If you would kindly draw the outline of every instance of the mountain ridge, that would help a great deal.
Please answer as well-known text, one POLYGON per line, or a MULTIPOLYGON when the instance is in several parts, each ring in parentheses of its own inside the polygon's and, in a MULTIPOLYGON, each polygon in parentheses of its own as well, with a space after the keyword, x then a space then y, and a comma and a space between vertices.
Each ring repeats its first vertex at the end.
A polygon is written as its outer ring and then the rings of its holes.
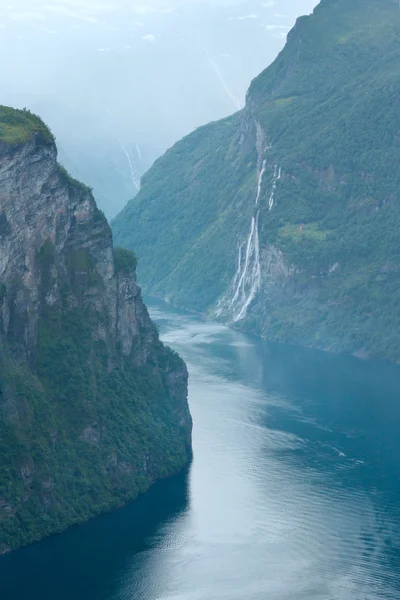
POLYGON ((176 304, 205 312, 229 324, 273 340, 300 344, 337 352, 354 353, 390 361, 400 361, 399 248, 400 207, 396 191, 400 177, 396 156, 399 144, 400 123, 396 108, 400 95, 398 80, 400 18, 396 1, 323 0, 309 17, 301 17, 289 35, 287 44, 272 65, 250 84, 246 108, 228 119, 208 125, 183 139, 155 163, 143 179, 142 190, 112 224, 118 245, 135 247, 140 257, 139 277, 147 293, 157 294, 176 304), (235 276, 239 272, 240 289, 234 288, 235 276), (226 301, 236 297, 234 304, 226 301))

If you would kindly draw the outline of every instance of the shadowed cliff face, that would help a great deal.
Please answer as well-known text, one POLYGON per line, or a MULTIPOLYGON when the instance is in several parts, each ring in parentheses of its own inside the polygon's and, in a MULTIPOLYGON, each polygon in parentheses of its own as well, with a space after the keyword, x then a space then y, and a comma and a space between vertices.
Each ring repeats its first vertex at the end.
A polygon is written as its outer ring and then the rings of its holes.
MULTIPOLYGON (((2 125, 0 112, 0 287, 1 291, 0 418, 0 553, 32 541, 131 500, 158 478, 168 476, 181 470, 190 459, 191 421, 187 403, 187 371, 182 359, 163 345, 143 303, 135 275, 136 259, 132 253, 113 248, 111 231, 103 214, 98 210, 90 190, 70 177, 57 163, 57 151, 51 136, 37 130, 11 143, 2 139, 2 125)), ((16 111, 12 118, 27 118, 16 111)))
POLYGON ((38 317, 49 308, 60 309, 63 303, 71 307, 84 306, 92 315, 96 339, 105 341, 111 357, 119 344, 123 355, 130 356, 138 364, 144 364, 158 336, 143 305, 133 269, 127 273, 114 268, 112 237, 107 221, 99 210, 89 189, 68 177, 56 162, 57 152, 53 143, 44 143, 40 136, 36 135, 28 143, 12 147, 2 144, 0 148, 0 225, 1 229, 0 248, 0 277, 6 292, 2 308, 3 329, 7 339, 31 352, 36 348, 38 317), (147 330, 142 340, 140 328, 147 330))

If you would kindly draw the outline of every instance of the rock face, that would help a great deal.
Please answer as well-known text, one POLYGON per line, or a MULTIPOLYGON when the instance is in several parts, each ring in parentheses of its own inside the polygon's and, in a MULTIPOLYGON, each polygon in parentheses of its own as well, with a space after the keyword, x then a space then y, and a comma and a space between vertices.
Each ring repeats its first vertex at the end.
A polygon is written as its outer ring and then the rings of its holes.
POLYGON ((0 107, 0 339, 0 553, 18 547, 127 502, 149 487, 156 479, 176 473, 189 462, 191 451, 191 421, 187 401, 187 371, 182 359, 163 345, 142 301, 135 274, 136 260, 131 252, 113 248, 112 235, 105 217, 97 208, 90 190, 72 179, 57 163, 57 151, 51 135, 37 118, 25 111, 14 111, 0 107))
POLYGON ((399 242, 400 218, 400 167, 395 158, 400 153, 399 66, 400 40, 397 27, 398 1, 388 0, 321 0, 311 16, 299 18, 278 58, 251 83, 244 110, 227 119, 200 128, 171 148, 143 178, 141 190, 112 224, 117 244, 129 248, 134 245, 141 258, 139 277, 147 291, 168 299, 171 303, 214 315, 225 323, 272 339, 330 350, 400 362, 400 265, 399 242))

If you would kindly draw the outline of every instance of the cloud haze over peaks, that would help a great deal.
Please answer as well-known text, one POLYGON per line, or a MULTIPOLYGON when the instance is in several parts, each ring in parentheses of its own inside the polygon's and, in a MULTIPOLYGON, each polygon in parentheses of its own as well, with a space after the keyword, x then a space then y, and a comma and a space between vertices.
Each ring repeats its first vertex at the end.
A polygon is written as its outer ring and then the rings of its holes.
POLYGON ((0 103, 31 108, 46 120, 56 136, 61 158, 71 173, 93 187, 100 207, 111 217, 136 193, 141 177, 155 159, 176 141, 197 127, 228 115, 244 106, 246 92, 251 80, 270 64, 282 48, 288 31, 297 17, 312 10, 317 0, 6 0, 0 1, 0 103))

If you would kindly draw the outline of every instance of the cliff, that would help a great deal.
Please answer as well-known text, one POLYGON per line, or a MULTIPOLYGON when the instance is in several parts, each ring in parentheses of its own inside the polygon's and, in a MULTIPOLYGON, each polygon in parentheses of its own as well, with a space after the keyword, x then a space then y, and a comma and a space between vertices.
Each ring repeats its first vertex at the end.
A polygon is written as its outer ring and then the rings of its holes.
POLYGON ((28 112, 0 107, 0 552, 4 552, 48 535, 132 500, 158 479, 176 473, 189 462, 191 451, 191 421, 187 401, 187 372, 183 361, 162 343, 142 301, 135 274, 136 259, 130 251, 113 249, 112 235, 104 215, 98 210, 90 190, 72 179, 57 162, 57 152, 52 135, 41 121, 28 112))
POLYGON ((176 304, 207 312, 228 324, 276 340, 393 361, 400 361, 400 257, 399 252, 400 202, 399 196, 400 168, 396 157, 400 151, 399 74, 400 41, 398 3, 394 0, 323 0, 310 16, 300 18, 289 35, 286 46, 273 64, 251 83, 245 109, 228 119, 202 127, 170 149, 144 177, 141 191, 112 224, 118 244, 131 248, 133 241, 141 260, 140 279, 146 290, 176 304))

